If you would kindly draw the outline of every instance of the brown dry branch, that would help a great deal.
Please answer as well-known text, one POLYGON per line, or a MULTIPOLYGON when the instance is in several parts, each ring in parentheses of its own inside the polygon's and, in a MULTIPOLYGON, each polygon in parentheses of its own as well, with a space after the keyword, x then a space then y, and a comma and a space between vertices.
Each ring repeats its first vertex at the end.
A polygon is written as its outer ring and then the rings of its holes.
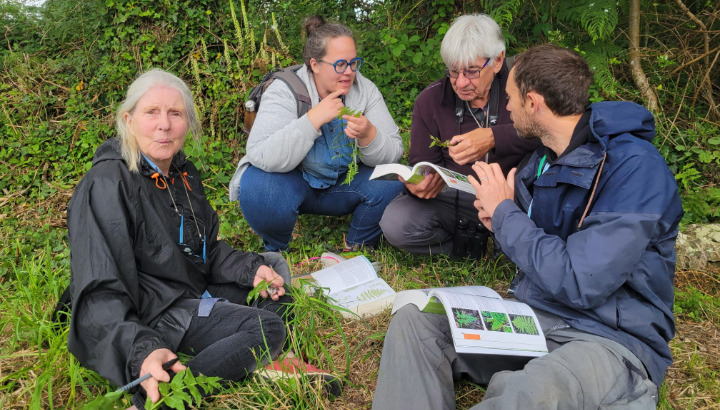
POLYGON ((720 119, 720 112, 713 96, 713 81, 710 80, 710 74, 717 58, 717 53, 712 65, 709 61, 710 51, 711 46, 710 33, 705 23, 689 10, 682 0, 674 0, 679 8, 689 17, 691 21, 699 27, 698 32, 702 35, 703 41, 703 46, 704 50, 700 59, 704 60, 704 66, 705 74, 694 96, 694 101, 702 90, 706 100, 707 100, 711 117, 720 119))
POLYGON ((647 102, 649 111, 657 113, 660 108, 657 97, 646 76, 641 63, 639 48, 640 36, 640 0, 631 0, 629 11, 629 58, 633 78, 641 93, 647 102))

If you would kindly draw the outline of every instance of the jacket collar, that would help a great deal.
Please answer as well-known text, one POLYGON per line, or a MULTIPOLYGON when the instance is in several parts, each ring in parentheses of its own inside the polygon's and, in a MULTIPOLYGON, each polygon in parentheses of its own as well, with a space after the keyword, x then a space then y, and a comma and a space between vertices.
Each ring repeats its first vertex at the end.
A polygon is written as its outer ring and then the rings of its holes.
MULTIPOLYGON (((185 165, 187 161, 187 158, 183 151, 181 150, 173 157, 170 168, 169 172, 169 176, 172 177, 178 176, 184 169, 185 165)), ((140 173, 143 175, 149 177, 154 174, 156 170, 147 160, 144 155, 141 156, 140 173)))

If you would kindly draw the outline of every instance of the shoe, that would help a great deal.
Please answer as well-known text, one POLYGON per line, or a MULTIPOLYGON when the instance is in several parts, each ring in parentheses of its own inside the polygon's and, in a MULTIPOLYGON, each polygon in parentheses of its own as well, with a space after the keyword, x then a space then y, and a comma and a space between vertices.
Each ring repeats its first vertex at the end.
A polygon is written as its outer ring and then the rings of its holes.
POLYGON ((339 377, 329 372, 321 370, 310 364, 301 361, 297 358, 286 358, 280 360, 276 360, 267 365, 266 367, 258 372, 260 376, 270 380, 285 379, 292 379, 305 378, 315 383, 321 384, 324 391, 328 394, 334 397, 339 397, 342 393, 342 382, 339 377))

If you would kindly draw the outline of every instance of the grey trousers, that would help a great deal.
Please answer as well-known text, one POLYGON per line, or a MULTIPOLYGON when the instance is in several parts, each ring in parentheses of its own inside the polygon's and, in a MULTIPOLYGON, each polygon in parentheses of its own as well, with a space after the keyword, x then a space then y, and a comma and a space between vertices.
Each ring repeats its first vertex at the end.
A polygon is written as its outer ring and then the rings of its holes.
POLYGON ((559 318, 537 312, 548 341, 549 354, 534 359, 500 356, 458 354, 453 348, 447 316, 420 312, 414 305, 409 305, 396 312, 386 335, 373 405, 373 410, 396 409, 455 409, 454 381, 464 376, 476 383, 488 386, 484 399, 472 409, 654 409, 657 404, 657 387, 649 378, 640 360, 626 348, 613 341, 570 328, 559 318))
POLYGON ((421 199, 406 193, 400 193, 386 208, 380 222, 380 226, 387 241, 394 246, 415 254, 451 254, 452 250, 453 235, 459 218, 466 218, 473 224, 479 224, 478 212, 473 203, 475 199, 473 195, 453 189, 448 188, 441 192, 434 199, 421 199))

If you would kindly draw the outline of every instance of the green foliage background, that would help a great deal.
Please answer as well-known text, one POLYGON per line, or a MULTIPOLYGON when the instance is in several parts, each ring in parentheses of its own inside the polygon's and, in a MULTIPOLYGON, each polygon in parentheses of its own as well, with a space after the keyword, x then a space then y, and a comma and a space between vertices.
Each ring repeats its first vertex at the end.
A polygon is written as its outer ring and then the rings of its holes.
MULTIPOLYGON (((627 50, 628 0, 479 0, 157 0, 48 0, 40 7, 28 7, 15 0, 5 0, 0 3, 0 242, 0 286, 7 300, 28 310, 0 319, 0 330, 14 334, 4 346, 12 352, 48 343, 47 314, 67 282, 69 266, 65 234, 65 208, 75 185, 88 169, 96 146, 114 134, 113 115, 126 87, 142 71, 157 66, 178 74, 192 87, 205 132, 196 143, 188 143, 185 150, 201 170, 208 195, 222 217, 221 235, 243 250, 260 250, 260 240, 250 232, 236 205, 227 201, 227 184, 244 149, 246 137, 242 130, 242 103, 251 88, 270 67, 290 65, 301 60, 302 39, 300 29, 303 18, 314 13, 353 27, 360 55, 366 60, 361 71, 379 86, 407 144, 414 99, 428 83, 440 77, 444 68, 439 53, 441 39, 456 15, 481 11, 492 15, 504 30, 510 56, 538 43, 550 42, 578 50, 596 71, 590 100, 621 99, 645 103, 631 76, 627 50)), ((686 212, 684 223, 719 221, 720 116, 718 112, 720 67, 715 52, 720 44, 720 21, 717 1, 699 0, 685 1, 689 12, 707 25, 704 30, 671 0, 641 3, 642 65, 663 107, 657 114, 657 145, 676 176, 686 212)), ((23 375, 35 368, 41 376, 27 408, 46 408, 57 382, 50 369, 59 365, 66 369, 73 386, 81 386, 64 396, 63 404, 76 402, 76 390, 91 396, 87 386, 103 384, 96 376, 80 375, 79 365, 63 351, 45 352, 41 366, 22 369, 23 375)), ((339 242, 341 227, 311 219, 299 232, 298 254, 316 256, 322 242, 339 242)), ((448 285, 474 280, 477 267, 466 265, 444 274, 448 285)), ((15 388, 14 379, 1 374, 3 390, 15 388)), ((439 276, 434 265, 427 267, 429 276, 439 276)))
MULTIPOLYGON (((441 0, 407 2, 352 0, 319 1, 223 0, 178 1, 120 0, 49 0, 40 8, 26 7, 12 0, 0 4, 0 27, 4 27, 3 45, 0 49, 0 108, 0 176, 0 188, 7 193, 26 188, 23 197, 44 198, 75 183, 87 169, 94 149, 101 141, 113 135, 112 116, 125 88, 139 72, 157 66, 178 74, 191 85, 206 130, 201 142, 187 150, 219 193, 228 182, 237 159, 243 154, 245 136, 241 130, 242 104, 249 89, 272 66, 285 66, 300 60, 302 44, 300 29, 303 18, 314 13, 348 24, 355 30, 360 54, 365 58, 364 74, 376 82, 407 138, 415 96, 431 81, 442 75, 443 66, 439 54, 439 44, 453 17, 461 13, 488 12, 499 22, 507 35, 509 55, 519 52, 536 43, 551 42, 575 49, 585 56, 597 74, 591 101, 616 98, 643 102, 629 75, 626 35, 627 1, 593 0, 554 1, 484 0, 478 2, 441 0)), ((714 174, 720 160, 717 117, 699 96, 698 75, 717 79, 718 65, 710 72, 691 71, 672 74, 698 40, 690 37, 696 27, 689 23, 675 30, 675 36, 663 36, 669 24, 681 18, 673 2, 642 3, 646 71, 664 106, 658 118, 659 137, 656 141, 678 178, 687 206, 686 222, 716 221, 720 199, 714 174)), ((686 3, 700 17, 717 11, 711 2, 696 1, 686 3)), ((711 39, 711 47, 719 44, 717 36, 711 39)))

